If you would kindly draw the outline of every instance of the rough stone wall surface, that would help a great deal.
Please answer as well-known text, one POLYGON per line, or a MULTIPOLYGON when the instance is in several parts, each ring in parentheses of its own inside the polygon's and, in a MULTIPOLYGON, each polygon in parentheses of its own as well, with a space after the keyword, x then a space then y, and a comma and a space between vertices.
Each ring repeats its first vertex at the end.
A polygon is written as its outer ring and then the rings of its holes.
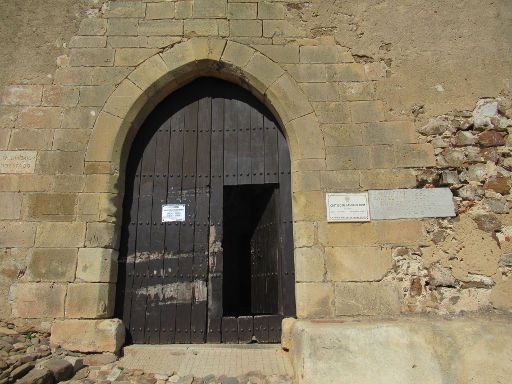
MULTIPOLYGON (((195 67, 196 50, 206 52, 201 58, 228 63, 244 74, 243 82, 280 115, 292 152, 297 311, 299 317, 316 318, 355 315, 395 315, 406 312, 457 313, 470 310, 512 310, 510 183, 511 71, 512 8, 503 0, 489 3, 473 0, 457 2, 388 1, 212 0, 43 2, 37 12, 12 2, 2 44, 11 55, 3 55, 0 108, 0 153, 28 151, 36 155, 34 173, 0 173, 0 317, 34 319, 98 319, 111 317, 113 312, 123 168, 122 147, 123 123, 138 128, 141 117, 139 105, 154 103, 154 89, 167 89, 157 81, 172 71, 167 83, 183 68, 195 67), (440 186, 449 186, 454 192, 459 217, 443 220, 397 220, 339 224, 326 224, 325 192, 440 186)), ((222 67, 199 67, 193 76, 218 74, 222 67)))

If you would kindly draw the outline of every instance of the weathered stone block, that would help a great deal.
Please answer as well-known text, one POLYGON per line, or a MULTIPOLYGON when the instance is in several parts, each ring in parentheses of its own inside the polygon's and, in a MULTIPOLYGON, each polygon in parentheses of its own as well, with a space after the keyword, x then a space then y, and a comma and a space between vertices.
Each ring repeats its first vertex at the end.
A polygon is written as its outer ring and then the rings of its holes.
POLYGON ((332 45, 330 46, 302 46, 300 49, 300 63, 313 63, 332 64, 336 64, 342 62, 353 62, 353 58, 349 51, 339 46, 332 45))
POLYGON ((29 280, 32 281, 72 282, 75 278, 75 273, 77 262, 77 254, 78 250, 74 248, 65 249, 55 248, 37 248, 33 250, 27 270, 29 280))
POLYGON ((294 172, 292 179, 292 190, 298 192, 307 191, 311 191, 320 190, 320 174, 316 171, 304 171, 300 172, 294 172))
POLYGON ((296 247, 307 247, 312 246, 315 242, 315 227, 314 223, 306 221, 298 221, 293 224, 294 239, 294 243, 296 247))
POLYGON ((112 66, 114 62, 114 56, 115 50, 108 48, 76 48, 71 50, 70 61, 70 66, 92 66, 96 67, 101 66, 112 66))
POLYGON ((324 280, 325 270, 325 263, 324 256, 321 249, 313 247, 311 248, 297 248, 295 251, 295 276, 297 282, 320 282, 324 280))
POLYGON ((4 175, 0 175, 0 191, 5 192, 9 192, 18 191, 18 175, 6 174, 2 174, 4 175))
POLYGON ((9 149, 14 150, 47 150, 51 149, 51 145, 53 134, 52 130, 48 129, 29 129, 25 128, 23 129, 17 129, 12 131, 9 145, 9 149))
POLYGON ((193 16, 197 18, 222 18, 226 17, 227 5, 227 0, 194 0, 193 9, 193 16))
POLYGON ((175 2, 159 2, 157 3, 147 3, 146 6, 146 16, 145 14, 146 19, 165 19, 174 18, 175 12, 175 2))
POLYGON ((286 69, 294 79, 298 82, 312 82, 325 83, 327 75, 325 65, 321 64, 292 64, 286 66, 286 69))
POLYGON ((283 4, 277 3, 273 3, 266 1, 258 3, 258 18, 262 19, 273 20, 277 20, 284 19, 285 15, 285 9, 283 4))
POLYGON ((121 119, 110 114, 102 112, 98 117, 97 121, 96 121, 94 133, 90 140, 86 161, 108 161, 112 159, 114 151, 119 150, 113 147, 119 129, 122 123, 121 119))
POLYGON ((135 18, 144 17, 145 13, 145 4, 140 2, 120 1, 116 1, 114 2, 109 2, 105 10, 105 16, 110 18, 123 17, 133 17, 135 18))
POLYGON ((20 193, 8 192, 0 192, 0 220, 15 220, 20 218, 21 206, 22 196, 20 193))
POLYGON ((391 145, 377 145, 369 147, 370 153, 370 168, 375 169, 391 169, 395 168, 396 164, 395 147, 391 145))
POLYGON ((318 318, 333 317, 335 313, 334 310, 334 287, 332 283, 296 283, 296 290, 297 314, 298 318, 318 318))
POLYGON ((246 71, 247 75, 251 77, 257 85, 256 86, 263 95, 270 85, 280 78, 284 72, 280 66, 274 63, 265 56, 259 53, 255 53, 252 57, 247 64, 244 69, 246 71))
POLYGON ((368 144, 398 144, 417 143, 417 137, 412 123, 405 121, 396 121, 394 122, 374 122, 363 126, 363 130, 364 142, 368 144))
POLYGON ((327 279, 334 281, 380 281, 391 268, 393 264, 392 253, 391 249, 387 248, 367 247, 325 247, 326 261, 327 279))
POLYGON ((328 170, 334 170, 367 169, 371 167, 369 147, 360 146, 362 147, 326 147, 326 161, 328 170))
POLYGON ((56 128, 60 128, 61 123, 62 119, 62 109, 55 107, 26 107, 20 111, 20 114, 16 126, 20 128, 44 128, 49 129, 56 128))
POLYGON ((302 83, 301 86, 310 101, 338 101, 339 97, 336 86, 331 83, 302 83))
POLYGON ((103 111, 122 118, 132 118, 135 116, 127 116, 135 103, 142 102, 144 98, 141 98, 143 91, 129 80, 125 79, 112 94, 105 105, 103 111))
POLYGON ((117 236, 115 229, 115 225, 110 223, 103 223, 100 222, 96 223, 87 223, 86 245, 87 247, 106 248, 112 248, 116 247, 118 241, 117 236))
POLYGON ((73 222, 44 222, 39 225, 35 244, 39 247, 60 247, 64 248, 75 247, 82 247, 84 243, 86 226, 85 228, 85 223, 73 222))
POLYGON ((396 149, 397 157, 397 165, 400 167, 428 167, 435 166, 436 162, 435 163, 434 147, 430 144, 408 144, 403 145, 398 145, 396 149))
POLYGON ((45 86, 43 90, 42 105, 45 106, 75 106, 78 102, 79 95, 78 88, 74 87, 60 86, 55 86, 45 86))
POLYGON ((361 283, 345 282, 335 284, 336 316, 376 315, 395 315, 400 313, 401 307, 401 294, 399 286, 393 282, 361 283))
POLYGON ((65 316, 68 318, 104 318, 113 316, 115 297, 115 284, 101 283, 79 283, 68 285, 68 290, 66 298, 65 316))
POLYGON ((78 253, 78 261, 76 277, 78 281, 91 282, 116 282, 117 276, 117 264, 118 252, 111 249, 95 248, 81 248, 78 253))
POLYGON ((85 192, 106 192, 113 193, 117 192, 117 187, 118 177, 114 175, 104 174, 92 174, 90 175, 86 175, 86 179, 85 192))
POLYGON ((378 169, 374 170, 365 170, 361 171, 360 186, 363 190, 376 189, 410 188, 416 187, 417 183, 416 176, 413 170, 405 169, 395 169, 391 170, 378 169))
POLYGON ((318 229, 318 238, 321 245, 328 246, 369 246, 377 244, 377 236, 374 225, 373 223, 334 223, 320 222, 318 229))
POLYGON ((348 108, 346 103, 334 102, 316 102, 312 103, 320 123, 335 123, 333 124, 350 123, 350 112, 348 108))
POLYGON ((348 170, 339 170, 337 171, 322 171, 320 175, 320 179, 321 185, 322 190, 335 192, 350 191, 359 190, 360 175, 360 171, 348 170))
POLYGON ((139 32, 141 35, 154 36, 166 36, 164 35, 178 36, 183 34, 183 21, 179 20, 153 20, 149 21, 141 21, 139 24, 139 32))
POLYGON ((73 36, 70 41, 69 46, 71 48, 105 48, 107 44, 107 36, 73 36))
POLYGON ((422 222, 418 220, 382 220, 374 223, 376 233, 379 244, 411 245, 416 245, 424 243, 424 238, 422 222))
POLYGON ((92 85, 116 85, 122 82, 123 79, 131 72, 132 68, 120 67, 96 67, 91 69, 91 78, 89 84, 92 85))
POLYGON ((294 220, 299 221, 306 220, 321 220, 325 219, 326 210, 325 209, 325 198, 323 192, 319 191, 307 191, 303 192, 294 192, 292 197, 294 210, 294 220))
POLYGON ((191 0, 184 0, 175 3, 175 18, 178 19, 184 19, 191 18, 193 13, 193 1, 191 0))
POLYGON ((257 37, 262 35, 262 22, 258 20, 230 20, 230 36, 240 36, 257 37))
POLYGON ((193 19, 189 20, 184 20, 184 34, 188 36, 217 36, 219 33, 218 24, 218 20, 212 19, 193 19))
POLYGON ((57 152, 47 151, 45 152, 40 152, 38 162, 36 169, 38 172, 49 175, 56 174, 82 174, 84 169, 84 152, 57 152))
POLYGON ((85 182, 85 175, 56 175, 53 177, 54 183, 54 188, 53 188, 55 192, 69 193, 76 192, 82 192, 84 188, 85 182))
POLYGON ((13 85, 11 86, 7 86, 3 91, 1 98, 1 104, 8 105, 17 105, 32 106, 36 106, 41 104, 42 91, 42 86, 38 85, 13 85))
MULTIPOLYGON (((137 36, 139 32, 139 23, 138 19, 134 18, 116 18, 110 19, 108 21, 107 35, 112 36, 112 35, 121 36, 137 36)), ((145 34, 141 29, 140 31, 141 34, 145 34)))
POLYGON ((275 38, 284 37, 288 38, 295 37, 306 37, 306 32, 303 28, 297 27, 291 23, 286 20, 263 20, 263 37, 275 38))
POLYGON ((364 82, 345 82, 337 83, 337 88, 340 99, 346 101, 365 101, 374 100, 376 97, 376 87, 374 82, 364 82))
POLYGON ((65 110, 63 118, 62 127, 67 129, 72 128, 88 129, 92 128, 96 119, 97 115, 97 109, 90 107, 77 107, 65 110))
POLYGON ((55 84, 72 86, 73 85, 90 85, 92 81, 91 79, 93 68, 87 67, 67 67, 65 68, 58 68, 55 73, 55 84))
POLYGON ((502 280, 497 282, 493 288, 491 294, 491 302, 494 308, 501 310, 512 311, 512 279, 508 279, 506 280, 502 280))
POLYGON ((255 50, 242 44, 232 41, 228 41, 226 45, 225 49, 222 55, 222 61, 228 63, 229 63, 241 68, 245 67, 249 61, 255 53, 255 50))
POLYGON ((228 3, 228 19, 256 19, 257 15, 257 11, 258 3, 228 3))
POLYGON ((324 137, 326 147, 349 146, 360 146, 363 144, 361 130, 362 128, 360 124, 322 124, 321 127, 324 137))
POLYGON ((115 66, 136 66, 155 54, 160 51, 158 49, 140 48, 121 48, 116 50, 115 59, 115 66))
POLYGON ((109 319, 107 320, 70 320, 56 321, 52 324, 51 335, 51 342, 71 351, 88 352, 107 352, 118 353, 125 340, 125 330, 121 320, 117 319, 109 319))
POLYGON ((356 101, 348 103, 351 115, 352 122, 356 123, 375 122, 381 121, 385 119, 384 110, 384 104, 380 101, 356 101))
POLYGON ((80 87, 80 100, 79 102, 81 106, 103 106, 109 96, 113 91, 113 87, 108 85, 109 86, 88 86, 80 87))
POLYGON ((28 192, 35 192, 50 191, 54 184, 54 181, 52 177, 48 175, 32 175, 28 174, 26 175, 19 175, 18 182, 18 187, 19 191, 28 192))
POLYGON ((107 20, 98 18, 86 18, 81 21, 79 28, 78 35, 104 35, 107 29, 107 20))
POLYGON ((73 217, 76 201, 76 195, 72 194, 39 193, 38 193, 26 195, 23 206, 24 217, 31 219, 52 221, 69 219, 73 217))
POLYGON ((85 151, 87 148, 87 146, 91 132, 90 129, 59 129, 55 130, 53 140, 53 149, 63 151, 85 151))
POLYGON ((35 223, 31 223, 15 221, 12 222, 8 221, 2 221, 0 224, 0 248, 17 247, 24 247, 26 248, 34 246, 34 240, 36 232, 36 227, 35 223))
POLYGON ((346 64, 330 64, 326 66, 327 76, 327 81, 340 82, 349 82, 368 81, 363 64, 353 63, 348 63, 346 64))
POLYGON ((13 315, 18 317, 29 318, 55 318, 64 316, 64 302, 66 295, 66 285, 50 283, 20 283, 12 286, 9 294, 13 304, 13 315))
POLYGON ((295 44, 281 45, 270 45, 267 44, 263 45, 254 45, 254 48, 272 60, 278 63, 283 64, 291 64, 299 62, 299 46, 295 44))

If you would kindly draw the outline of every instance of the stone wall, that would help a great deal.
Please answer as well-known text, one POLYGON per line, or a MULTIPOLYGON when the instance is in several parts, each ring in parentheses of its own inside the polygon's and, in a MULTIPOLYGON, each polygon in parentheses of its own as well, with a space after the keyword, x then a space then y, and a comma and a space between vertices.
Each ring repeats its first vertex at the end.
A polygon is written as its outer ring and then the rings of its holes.
MULTIPOLYGON (((457 313, 470 310, 511 310, 510 201, 510 86, 512 11, 505 0, 487 4, 474 0, 448 4, 442 2, 362 1, 358 2, 218 0, 143 1, 60 2, 65 22, 44 28, 20 8, 29 26, 50 43, 57 36, 66 43, 44 54, 44 62, 55 61, 55 71, 16 44, 17 25, 5 33, 14 38, 2 42, 15 53, 2 71, 5 85, 0 100, 0 153, 24 151, 36 157, 33 173, 0 173, 0 317, 50 322, 54 319, 104 319, 113 315, 125 153, 136 130, 156 102, 194 77, 210 75, 226 78, 248 88, 276 114, 286 134, 292 155, 297 314, 302 318, 327 318, 351 315, 395 315, 408 312, 457 313), (443 220, 398 220, 331 224, 326 222, 325 193, 379 189, 443 186, 453 190, 459 217, 443 220)), ((44 4, 40 11, 52 25, 53 3, 44 4)))

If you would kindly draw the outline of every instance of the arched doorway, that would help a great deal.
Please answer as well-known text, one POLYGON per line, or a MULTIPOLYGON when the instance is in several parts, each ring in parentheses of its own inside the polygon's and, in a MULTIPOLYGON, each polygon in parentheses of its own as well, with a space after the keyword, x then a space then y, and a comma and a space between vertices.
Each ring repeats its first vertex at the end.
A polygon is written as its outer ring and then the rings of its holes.
POLYGON ((282 316, 295 316, 295 306, 290 173, 290 156, 285 138, 272 114, 250 93, 228 82, 211 78, 200 78, 169 96, 152 112, 135 137, 127 165, 116 306, 116 313, 125 323, 129 341, 136 343, 194 343, 217 342, 242 343, 254 341, 263 342, 280 342, 282 316))

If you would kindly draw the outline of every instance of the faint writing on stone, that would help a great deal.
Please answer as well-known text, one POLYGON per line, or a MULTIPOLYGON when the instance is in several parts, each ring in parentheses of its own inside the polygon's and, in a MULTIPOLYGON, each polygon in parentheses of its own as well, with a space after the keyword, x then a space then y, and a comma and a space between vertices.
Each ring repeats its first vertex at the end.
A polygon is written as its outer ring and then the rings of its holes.
POLYGON ((34 173, 35 169, 36 157, 36 151, 0 151, 0 173, 34 173))
POLYGON ((455 217, 455 210, 452 198, 452 194, 449 188, 432 188, 430 189, 406 189, 384 190, 370 190, 369 195, 370 215, 372 220, 400 219, 415 218, 448 217, 455 217))
POLYGON ((329 193, 326 195, 326 199, 328 222, 361 222, 370 221, 368 201, 368 195, 365 191, 364 193, 329 193))

